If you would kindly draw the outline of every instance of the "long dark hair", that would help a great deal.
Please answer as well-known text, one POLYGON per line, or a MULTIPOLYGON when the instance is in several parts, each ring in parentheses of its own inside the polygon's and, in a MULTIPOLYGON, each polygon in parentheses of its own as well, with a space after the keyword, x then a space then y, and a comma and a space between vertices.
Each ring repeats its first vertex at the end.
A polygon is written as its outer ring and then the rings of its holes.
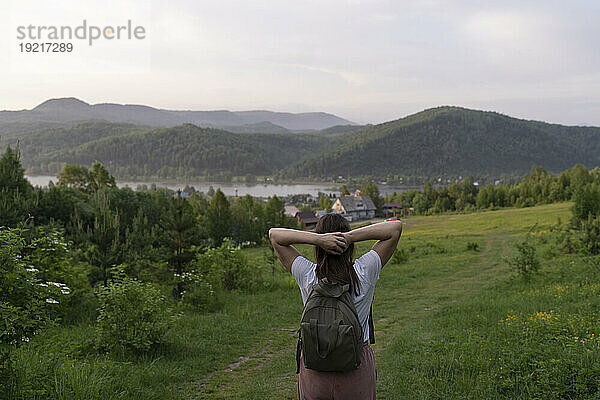
MULTIPOLYGON (((359 280, 353 265, 354 244, 350 244, 343 253, 338 255, 328 253, 323 249, 315 245, 315 256, 317 265, 316 270, 316 275, 318 279, 326 278, 330 281, 350 285, 356 296, 360 295, 360 287, 359 280)), ((315 228, 315 233, 350 232, 350 226, 347 220, 342 216, 338 214, 326 214, 320 218, 315 228)))

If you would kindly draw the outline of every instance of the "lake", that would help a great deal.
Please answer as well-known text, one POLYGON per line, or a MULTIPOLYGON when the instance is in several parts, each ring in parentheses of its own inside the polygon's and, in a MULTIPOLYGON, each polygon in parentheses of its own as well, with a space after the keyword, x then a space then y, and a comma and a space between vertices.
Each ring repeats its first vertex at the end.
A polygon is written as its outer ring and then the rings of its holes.
MULTIPOLYGON (((154 183, 159 187, 165 187, 174 190, 182 189, 187 185, 192 186, 198 191, 207 192, 212 185, 214 189, 220 188, 227 196, 242 196, 248 194, 254 197, 270 197, 274 195, 281 196, 300 194, 310 194, 315 196, 320 192, 336 195, 340 194, 340 185, 331 183, 319 184, 243 184, 221 183, 191 182, 180 183, 166 182, 147 182, 117 181, 118 187, 129 187, 134 189, 139 185, 145 184, 149 187, 154 183)), ((57 182, 56 176, 25 176, 34 186, 47 186, 50 181, 57 182)), ((380 192, 382 196, 396 192, 406 191, 414 188, 405 187, 401 188, 384 185, 378 185, 380 192)))

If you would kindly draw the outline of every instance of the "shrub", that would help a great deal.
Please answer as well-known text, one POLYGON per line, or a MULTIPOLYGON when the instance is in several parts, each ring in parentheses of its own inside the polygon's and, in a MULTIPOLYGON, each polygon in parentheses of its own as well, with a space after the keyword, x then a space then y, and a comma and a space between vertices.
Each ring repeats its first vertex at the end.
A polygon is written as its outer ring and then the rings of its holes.
POLYGON ((13 350, 24 343, 29 342, 30 338, 52 323, 56 312, 55 308, 65 297, 69 293, 69 289, 64 285, 56 282, 42 282, 38 277, 38 269, 31 265, 29 259, 22 254, 26 246, 26 242, 22 236, 22 231, 0 227, 0 379, 0 398, 20 398, 23 394, 22 382, 13 359, 13 350))
POLYGON ((220 278, 213 274, 204 275, 194 270, 175 276, 177 284, 181 283, 182 292, 181 297, 181 301, 184 306, 188 308, 209 311, 213 311, 219 307, 221 298, 221 285, 220 278))
POLYGON ((532 275, 538 271, 540 264, 539 260, 537 256, 536 248, 532 244, 528 237, 527 239, 515 245, 518 253, 515 257, 507 258, 506 262, 514 269, 525 279, 529 279, 532 275))
POLYGON ((97 290, 99 305, 96 332, 96 348, 101 349, 124 349, 142 351, 148 350, 154 345, 164 343, 166 333, 178 317, 168 305, 166 298, 156 286, 123 276, 119 276, 107 285, 99 285, 97 290))
POLYGON ((94 301, 92 288, 87 277, 87 269, 85 265, 76 261, 71 249, 71 244, 66 241, 62 230, 52 226, 40 226, 27 231, 29 238, 27 241, 29 244, 26 249, 28 259, 39 271, 37 276, 44 281, 63 282, 68 286, 70 293, 68 297, 55 306, 61 317, 72 321, 81 314, 81 310, 92 311, 86 309, 84 303, 90 303, 94 301))
POLYGON ((600 254, 600 217, 593 218, 589 215, 586 222, 583 223, 582 230, 582 245, 584 253, 591 255, 595 255, 600 254))
POLYGON ((196 259, 192 264, 192 269, 206 278, 207 282, 214 282, 219 281, 223 289, 228 290, 233 290, 237 289, 246 290, 250 290, 255 289, 261 285, 262 281, 262 272, 259 265, 250 265, 247 258, 238 247, 234 247, 230 241, 226 240, 219 247, 210 249, 204 253, 198 255, 196 259))
POLYGON ((409 251, 406 249, 397 248, 394 252, 391 258, 392 263, 395 264, 401 264, 407 262, 409 258, 409 251))
POLYGON ((479 251, 479 244, 476 242, 467 242, 466 247, 467 251, 475 251, 475 252, 479 251))
POLYGON ((594 218, 600 214, 600 186, 589 184, 576 191, 573 197, 573 202, 572 211, 575 223, 584 223, 590 215, 594 218))
POLYGON ((447 253, 447 249, 433 242, 426 242, 422 250, 423 255, 436 254, 443 254, 447 253))
POLYGON ((29 263, 29 259, 21 254, 26 244, 19 230, 0 228, 0 319, 2 323, 0 327, 0 344, 18 345, 29 340, 29 338, 37 333, 51 322, 56 313, 55 307, 70 293, 69 288, 64 284, 53 282, 42 282, 38 277, 38 269, 29 263))

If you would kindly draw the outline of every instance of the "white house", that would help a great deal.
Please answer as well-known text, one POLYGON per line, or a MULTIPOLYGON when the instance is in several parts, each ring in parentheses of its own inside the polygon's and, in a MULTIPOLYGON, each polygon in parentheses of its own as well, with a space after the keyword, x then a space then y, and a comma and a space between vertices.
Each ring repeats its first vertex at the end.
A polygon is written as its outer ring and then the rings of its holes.
POLYGON ((361 219, 367 219, 374 218, 376 209, 375 205, 368 195, 361 195, 359 191, 354 194, 340 197, 336 199, 332 206, 332 212, 343 215, 348 221, 353 221, 361 219))

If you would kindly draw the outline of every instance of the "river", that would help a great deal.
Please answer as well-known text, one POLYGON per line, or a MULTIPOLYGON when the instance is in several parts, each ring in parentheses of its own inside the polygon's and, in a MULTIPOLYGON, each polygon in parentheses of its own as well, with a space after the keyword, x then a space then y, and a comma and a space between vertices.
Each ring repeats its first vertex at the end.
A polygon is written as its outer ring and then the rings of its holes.
MULTIPOLYGON (((139 185, 146 185, 149 187, 154 183, 159 187, 165 187, 174 190, 182 189, 187 185, 192 186, 198 191, 207 193, 211 185, 215 189, 220 188, 225 195, 232 196, 236 195, 241 196, 248 194, 254 197, 270 197, 274 195, 283 196, 298 194, 310 194, 315 196, 320 192, 336 195, 340 195, 340 185, 331 183, 317 184, 247 184, 192 182, 179 183, 167 182, 147 182, 117 181, 118 187, 129 187, 134 189, 139 185)), ((56 176, 25 176, 34 186, 48 186, 50 181, 57 182, 56 176)), ((383 185, 378 185, 380 192, 382 196, 396 192, 402 192, 413 188, 404 187, 402 188, 383 185)))

